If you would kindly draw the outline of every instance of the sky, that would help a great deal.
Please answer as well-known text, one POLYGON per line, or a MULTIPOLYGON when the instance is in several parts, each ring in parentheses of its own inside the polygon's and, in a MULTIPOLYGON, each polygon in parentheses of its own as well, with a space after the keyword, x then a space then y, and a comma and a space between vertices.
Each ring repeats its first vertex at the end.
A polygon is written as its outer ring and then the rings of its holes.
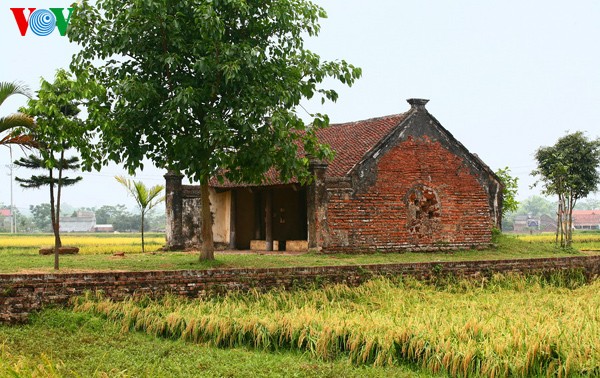
MULTIPOLYGON (((405 100, 409 98, 430 99, 427 108, 447 130, 494 170, 507 167, 519 178, 519 199, 540 193, 540 188, 529 188, 535 180, 529 173, 535 168, 534 153, 541 146, 551 145, 567 132, 586 131, 590 138, 600 137, 600 5, 597 0, 579 0, 575 2, 548 0, 515 1, 445 0, 408 1, 396 0, 316 0, 328 12, 328 18, 321 21, 321 32, 318 37, 307 39, 306 46, 326 60, 343 59, 363 69, 363 76, 350 88, 331 82, 340 95, 337 103, 302 102, 306 111, 328 113, 333 124, 405 112, 410 108, 405 100)), ((0 63, 0 81, 22 81, 34 91, 38 89, 40 78, 52 79, 56 69, 67 67, 77 46, 71 44, 55 30, 50 36, 40 37, 28 31, 26 36, 21 36, 10 7, 67 7, 71 0, 11 0, 0 5, 0 48, 4 53, 0 63)), ((64 191, 64 201, 74 207, 89 207, 122 204, 132 207, 134 202, 112 177, 128 174, 113 164, 100 172, 82 173, 84 181, 64 191)), ((13 190, 14 205, 24 212, 30 205, 49 202, 47 190, 23 190, 15 184, 13 190)), ((10 204, 9 150, 2 148, 0 152, 0 202, 10 204)), ((163 172, 148 165, 134 176, 148 185, 163 184, 163 172)), ((22 97, 6 101, 0 109, 0 115, 6 115, 26 103, 22 97)), ((16 176, 27 176, 31 173, 21 169, 13 171, 16 176)), ((22 156, 21 151, 13 149, 13 159, 22 156)))

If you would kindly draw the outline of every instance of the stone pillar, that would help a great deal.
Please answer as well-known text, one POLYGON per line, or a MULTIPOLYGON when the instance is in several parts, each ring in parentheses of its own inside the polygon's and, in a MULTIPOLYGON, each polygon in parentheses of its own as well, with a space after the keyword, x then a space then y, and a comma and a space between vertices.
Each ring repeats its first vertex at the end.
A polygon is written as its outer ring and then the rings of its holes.
POLYGON ((311 160, 309 168, 313 175, 314 179, 307 189, 307 206, 308 238, 308 245, 309 249, 314 249, 321 250, 322 246, 322 235, 324 224, 326 220, 326 190, 325 181, 326 171, 328 164, 324 162, 316 160, 311 160))
POLYGON ((273 197, 271 189, 268 189, 266 193, 265 206, 265 229, 266 251, 273 251, 273 236, 272 232, 273 208, 273 197))
POLYGON ((166 196, 165 200, 166 210, 166 250, 180 250, 184 248, 182 220, 183 214, 183 202, 182 183, 183 175, 176 173, 178 172, 169 171, 164 177, 166 182, 165 186, 166 196))
POLYGON ((236 220, 237 214, 236 210, 237 206, 237 193, 235 190, 231 190, 230 195, 230 230, 229 249, 236 249, 236 220))

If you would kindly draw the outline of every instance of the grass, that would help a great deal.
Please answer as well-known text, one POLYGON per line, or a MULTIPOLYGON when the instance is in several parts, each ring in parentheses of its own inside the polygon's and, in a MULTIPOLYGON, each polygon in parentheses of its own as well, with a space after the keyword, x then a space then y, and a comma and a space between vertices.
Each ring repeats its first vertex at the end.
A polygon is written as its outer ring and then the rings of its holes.
POLYGON ((323 361, 315 359, 304 353, 283 351, 272 353, 240 348, 222 349, 175 340, 154 337, 143 333, 123 332, 120 326, 91 313, 76 313, 63 309, 49 309, 32 316, 30 324, 19 326, 0 326, 0 377, 204 377, 382 377, 417 377, 430 375, 416 373, 406 367, 354 367, 344 358, 331 361, 323 361))
MULTIPOLYGON (((200 262, 198 252, 157 252, 142 254, 137 234, 123 234, 117 235, 95 234, 93 235, 66 235, 64 244, 79 245, 83 249, 79 255, 65 255, 60 258, 61 272, 127 270, 133 271, 226 268, 265 268, 299 266, 352 265, 365 264, 431 262, 507 259, 572 256, 582 254, 575 250, 566 251, 555 247, 551 242, 530 239, 530 237, 500 235, 496 247, 484 250, 470 250, 436 253, 381 253, 352 255, 342 254, 328 255, 313 253, 299 255, 279 254, 273 255, 216 253, 216 261, 200 262), (124 257, 111 256, 114 251, 127 251, 124 257)), ((37 249, 52 238, 48 235, 1 235, 0 240, 0 273, 29 272, 52 272, 52 256, 39 256, 37 249)), ((595 234, 577 242, 576 247, 591 250, 590 245, 600 244, 600 234, 595 234)), ((164 243, 164 235, 154 234, 149 237, 155 250, 164 243)))
POLYGON ((546 276, 498 275, 487 281, 449 281, 427 284, 410 279, 376 279, 356 288, 338 285, 310 290, 276 291, 246 295, 236 294, 205 300, 188 300, 168 296, 156 301, 145 299, 115 303, 100 297, 89 296, 76 302, 74 311, 86 314, 101 315, 121 326, 123 331, 140 331, 153 336, 225 348, 252 347, 259 351, 289 351, 304 352, 316 359, 326 361, 348 359, 357 366, 417 367, 430 373, 464 377, 473 376, 499 377, 510 376, 600 376, 600 298, 597 294, 600 289, 600 280, 587 284, 581 272, 571 271, 546 276))

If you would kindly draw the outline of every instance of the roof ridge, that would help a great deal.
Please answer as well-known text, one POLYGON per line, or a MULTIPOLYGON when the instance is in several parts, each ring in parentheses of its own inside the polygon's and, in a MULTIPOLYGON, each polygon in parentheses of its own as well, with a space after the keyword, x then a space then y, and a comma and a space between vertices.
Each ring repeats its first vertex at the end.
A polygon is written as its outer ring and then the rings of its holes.
POLYGON ((402 116, 408 113, 408 111, 406 112, 388 115, 369 118, 356 121, 352 121, 340 123, 331 123, 327 126, 329 127, 342 126, 361 123, 378 121, 402 116))

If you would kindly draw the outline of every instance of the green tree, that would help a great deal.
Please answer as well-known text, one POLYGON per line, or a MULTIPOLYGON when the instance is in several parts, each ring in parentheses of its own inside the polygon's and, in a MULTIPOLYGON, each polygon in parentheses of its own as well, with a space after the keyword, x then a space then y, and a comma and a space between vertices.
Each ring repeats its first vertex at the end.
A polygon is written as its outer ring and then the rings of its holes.
POLYGON ((96 220, 98 224, 111 224, 115 231, 125 232, 135 230, 139 230, 141 226, 140 218, 136 215, 130 213, 125 205, 119 204, 120 205, 113 206, 105 205, 96 210, 94 210, 96 215, 96 220))
POLYGON ((495 173, 500 179, 503 185, 503 195, 502 214, 502 218, 504 218, 506 214, 516 211, 518 209, 519 203, 516 199, 516 197, 518 190, 518 178, 511 176, 509 167, 507 167, 498 169, 495 173))
POLYGON ((79 113, 78 103, 75 99, 74 83, 67 72, 63 70, 58 70, 53 83, 42 79, 40 89, 37 93, 37 98, 29 100, 27 106, 22 112, 34 117, 36 127, 30 130, 29 134, 36 143, 40 156, 33 155, 19 160, 14 163, 27 168, 46 170, 49 175, 33 176, 29 179, 18 179, 23 187, 36 188, 47 185, 50 189, 50 207, 53 232, 55 237, 54 247, 55 251, 54 268, 59 270, 59 249, 62 245, 59 228, 62 190, 63 186, 72 185, 79 181, 82 177, 70 178, 62 176, 65 170, 79 169, 78 157, 65 157, 66 150, 73 147, 84 148, 90 143, 91 136, 84 131, 82 121, 77 117, 79 113))
MULTIPOLYGON (((23 133, 21 129, 32 129, 34 126, 34 120, 29 116, 22 113, 14 113, 0 118, 0 145, 17 145, 29 147, 35 146, 35 144, 28 133, 23 133)), ((15 82, 0 82, 0 106, 10 97, 14 95, 23 95, 29 98, 30 94, 29 89, 25 86, 15 82)))
MULTIPOLYGON (((123 164, 132 172, 141 167, 143 158, 148 157, 159 167, 183 173, 201 184, 202 259, 215 259, 209 197, 210 179, 257 183, 263 181, 265 172, 273 168, 283 181, 296 177, 301 180, 310 179, 307 155, 323 160, 331 157, 331 150, 317 142, 315 131, 329 123, 328 116, 319 113, 313 114, 311 126, 306 126, 295 110, 302 99, 319 96, 322 102, 337 100, 336 90, 322 88, 321 83, 330 77, 350 86, 361 75, 361 70, 343 61, 322 61, 319 56, 304 47, 304 37, 318 35, 320 18, 327 17, 323 9, 307 0, 184 0, 176 2, 97 0, 94 7, 84 0, 77 8, 70 25, 69 38, 80 45, 81 51, 73 57, 71 68, 85 86, 89 115, 88 122, 101 132, 101 139, 93 150, 95 154, 123 164)), ((86 158, 97 169, 105 162, 86 158)))
POLYGON ((540 177, 536 184, 541 183, 543 187, 543 194, 558 196, 557 227, 556 240, 558 244, 560 234, 560 246, 568 248, 572 245, 572 211, 578 200, 584 198, 590 193, 596 191, 600 182, 600 175, 598 171, 600 164, 600 139, 591 140, 585 136, 583 132, 577 132, 563 136, 554 146, 539 148, 536 152, 537 168, 531 174, 540 177))
POLYGON ((145 218, 146 213, 161 202, 165 200, 165 196, 161 196, 161 192, 164 190, 164 186, 160 185, 156 185, 150 188, 146 187, 144 183, 140 181, 133 181, 121 176, 115 176, 115 179, 127 189, 129 193, 135 200, 139 208, 141 216, 141 228, 142 248, 142 252, 145 252, 144 238, 145 218))
POLYGON ((44 203, 37 205, 30 205, 29 208, 33 218, 33 222, 37 229, 42 232, 48 232, 52 230, 51 216, 50 205, 49 203, 44 203))
POLYGON ((533 195, 520 202, 519 206, 516 212, 518 214, 526 215, 530 215, 534 217, 538 217, 542 215, 547 215, 551 216, 555 214, 556 210, 556 207, 554 203, 541 196, 533 195))
POLYGON ((54 248, 55 258, 54 265, 54 269, 59 270, 59 249, 62 245, 60 234, 60 211, 61 191, 63 187, 74 185, 83 178, 79 176, 74 178, 63 176, 64 171, 79 169, 78 157, 65 158, 63 152, 58 160, 45 149, 41 149, 42 158, 32 154, 26 157, 22 157, 14 162, 18 166, 30 169, 37 169, 47 171, 47 175, 33 175, 27 179, 16 177, 15 180, 18 181, 23 188, 33 188, 38 189, 45 186, 49 186, 50 198, 50 218, 55 241, 54 248), (48 162, 53 162, 49 169, 48 162))
POLYGON ((576 204, 575 209, 582 210, 596 210, 600 209, 600 199, 594 198, 588 198, 585 200, 580 201, 576 204))

